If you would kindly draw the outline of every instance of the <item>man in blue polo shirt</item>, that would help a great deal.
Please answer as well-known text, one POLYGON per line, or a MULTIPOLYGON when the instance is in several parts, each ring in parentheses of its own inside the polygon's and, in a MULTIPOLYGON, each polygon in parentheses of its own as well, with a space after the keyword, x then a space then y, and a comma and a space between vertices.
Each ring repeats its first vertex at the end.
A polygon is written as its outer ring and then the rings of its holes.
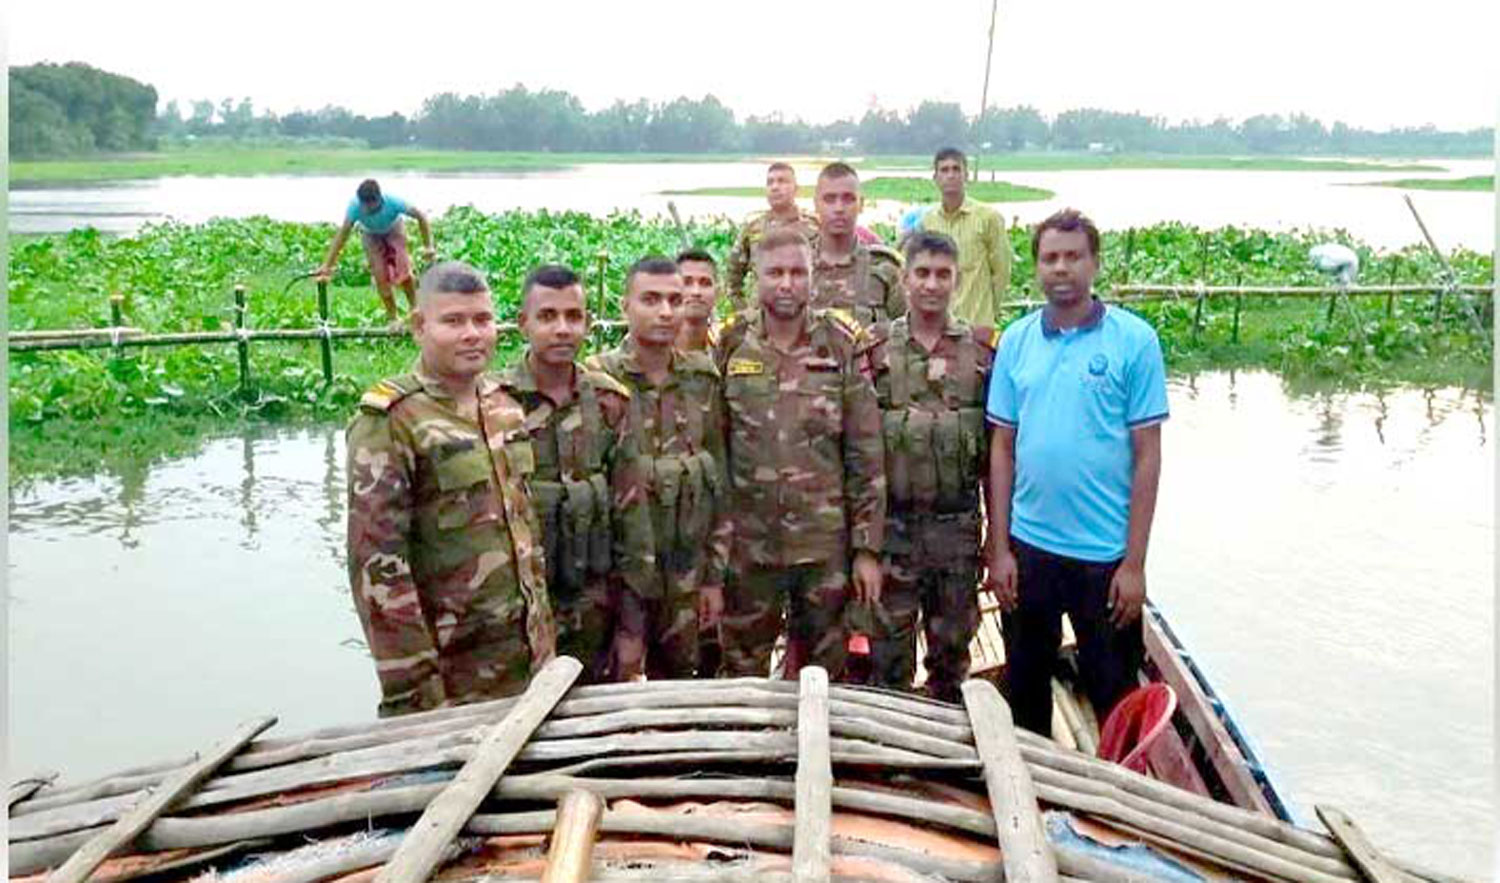
POLYGON ((1099 232, 1088 218, 1069 208, 1049 216, 1034 231, 1031 246, 1047 305, 1006 328, 993 368, 986 407, 991 436, 990 537, 1010 540, 991 544, 988 580, 1001 607, 1012 711, 1017 724, 1044 735, 1050 733, 1052 706, 1050 683, 1060 641, 1062 612, 1069 615, 1077 641, 1079 666, 1085 688, 1101 719, 1135 685, 1144 650, 1139 614, 1146 595, 1144 566, 1160 471, 1160 425, 1168 416, 1162 352, 1155 332, 1145 321, 1122 309, 1106 306, 1091 293, 1099 265, 1099 232))
POLYGON ((358 186, 355 197, 347 205, 343 222, 323 263, 314 274, 318 280, 325 281, 331 276, 341 251, 355 226, 359 225, 371 275, 393 330, 404 327, 394 299, 393 289, 399 286, 406 294, 409 305, 415 309, 416 288, 402 217, 407 214, 417 221, 424 245, 423 258, 429 263, 436 258, 429 221, 424 213, 393 194, 383 194, 375 179, 366 179, 358 186))

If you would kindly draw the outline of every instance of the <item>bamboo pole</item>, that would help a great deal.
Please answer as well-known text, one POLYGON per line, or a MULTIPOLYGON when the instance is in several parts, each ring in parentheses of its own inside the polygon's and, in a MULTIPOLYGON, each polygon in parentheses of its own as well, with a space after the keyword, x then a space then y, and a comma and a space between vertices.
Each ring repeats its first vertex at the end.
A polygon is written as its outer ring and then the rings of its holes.
POLYGON ((40 790, 49 786, 55 781, 59 774, 54 771, 47 771, 16 780, 10 784, 8 791, 8 800, 7 805, 13 814, 15 808, 18 804, 31 798, 40 790))
POLYGON ((275 723, 276 717, 263 717, 242 724, 230 737, 218 744, 195 764, 173 776, 161 787, 106 829, 89 838, 61 867, 47 877, 47 883, 83 883, 110 855, 124 847, 149 827, 165 811, 213 773, 215 769, 257 735, 275 723))
POLYGON ((1315 812, 1361 873, 1373 883, 1408 883, 1408 876, 1392 865, 1375 848, 1362 831, 1347 815, 1337 808, 1326 804, 1315 805, 1315 812))
POLYGON ((540 883, 586 883, 590 878, 593 845, 604 808, 603 799, 588 790, 576 789, 564 794, 557 812, 557 824, 553 831, 546 867, 540 883))
MULTIPOLYGON (((109 299, 111 318, 111 325, 115 330, 124 326, 122 314, 123 296, 116 292, 109 299)), ((119 337, 118 333, 112 333, 113 355, 116 359, 120 356, 119 337)))
POLYGON ((984 777, 996 823, 1006 880, 1010 883, 1048 883, 1057 879, 1058 871, 1055 857, 1045 835, 1036 796, 1029 772, 1021 757, 1010 712, 994 685, 982 680, 970 679, 963 684, 962 692, 974 732, 976 747, 984 765, 984 777))
POLYGON ((332 347, 332 340, 330 335, 326 332, 330 330, 329 325, 330 315, 327 280, 319 279, 316 286, 317 292, 317 307, 321 325, 320 332, 320 351, 322 371, 325 384, 331 383, 333 378, 332 347))
POLYGON ((235 284, 233 291, 234 306, 233 325, 236 333, 235 342, 237 352, 239 389, 242 399, 248 399, 250 395, 250 371, 248 353, 249 340, 241 332, 245 331, 246 311, 246 293, 244 284, 235 284))
POLYGON ((798 760, 796 774, 795 831, 793 850, 793 878, 796 883, 826 883, 830 874, 832 823, 831 819, 833 778, 830 745, 828 679, 826 671, 818 666, 806 666, 800 672, 799 710, 797 718, 798 760))
POLYGON ((547 663, 533 679, 522 697, 510 711, 489 733, 449 786, 429 805, 390 861, 376 877, 376 883, 422 883, 435 871, 447 848, 533 734, 582 671, 582 664, 572 657, 560 656, 547 663))
MULTIPOLYGON (((118 335, 120 348, 135 347, 174 346, 193 344, 236 343, 243 341, 290 341, 403 338, 408 336, 409 331, 373 328, 290 329, 245 329, 241 332, 182 332, 148 335, 136 328, 102 328, 80 329, 75 332, 54 331, 15 332, 9 337, 9 348, 13 351, 108 349, 117 345, 113 338, 118 335)), ((600 328, 622 328, 626 323, 621 320, 599 320, 590 324, 600 328)), ((519 329, 515 323, 497 323, 498 333, 516 333, 519 329)))

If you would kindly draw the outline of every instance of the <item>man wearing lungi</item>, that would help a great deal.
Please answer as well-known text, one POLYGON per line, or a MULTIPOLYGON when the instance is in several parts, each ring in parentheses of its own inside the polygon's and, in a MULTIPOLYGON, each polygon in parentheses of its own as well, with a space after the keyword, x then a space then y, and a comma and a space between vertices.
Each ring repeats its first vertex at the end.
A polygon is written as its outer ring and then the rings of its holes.
POLYGON ((314 276, 324 282, 331 276, 339 256, 354 226, 359 224, 371 274, 391 325, 398 328, 403 324, 393 296, 393 288, 399 285, 406 294, 409 306, 415 307, 416 290, 402 217, 408 215, 417 221, 424 242, 423 260, 430 263, 436 256, 429 221, 424 213, 392 194, 382 194, 379 184, 374 179, 365 179, 357 188, 356 197, 349 202, 344 219, 326 258, 314 276))

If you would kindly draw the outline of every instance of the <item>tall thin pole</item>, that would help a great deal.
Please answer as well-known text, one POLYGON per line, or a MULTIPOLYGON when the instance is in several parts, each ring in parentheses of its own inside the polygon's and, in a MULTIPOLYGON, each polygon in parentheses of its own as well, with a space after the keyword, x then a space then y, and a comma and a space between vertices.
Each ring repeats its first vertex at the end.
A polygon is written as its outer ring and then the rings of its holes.
MULTIPOLYGON (((989 29, 985 71, 978 121, 981 125, 987 108, 987 99, 991 70, 996 16, 998 4, 998 0, 992 0, 992 11, 989 29)), ((982 154, 977 150, 973 166, 973 179, 976 183, 979 179, 979 166, 982 154)), ((976 146, 982 151, 980 145, 976 146)))

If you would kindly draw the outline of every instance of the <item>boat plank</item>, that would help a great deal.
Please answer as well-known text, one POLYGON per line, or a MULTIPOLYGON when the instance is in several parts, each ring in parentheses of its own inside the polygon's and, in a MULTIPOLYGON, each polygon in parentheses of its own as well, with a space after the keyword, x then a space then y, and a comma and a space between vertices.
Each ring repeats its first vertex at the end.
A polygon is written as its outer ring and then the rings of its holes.
POLYGON ((1373 883, 1411 883, 1412 878, 1391 863, 1377 851, 1369 839, 1347 814, 1335 807, 1325 804, 1319 804, 1314 806, 1316 814, 1346 853, 1353 864, 1373 883))

